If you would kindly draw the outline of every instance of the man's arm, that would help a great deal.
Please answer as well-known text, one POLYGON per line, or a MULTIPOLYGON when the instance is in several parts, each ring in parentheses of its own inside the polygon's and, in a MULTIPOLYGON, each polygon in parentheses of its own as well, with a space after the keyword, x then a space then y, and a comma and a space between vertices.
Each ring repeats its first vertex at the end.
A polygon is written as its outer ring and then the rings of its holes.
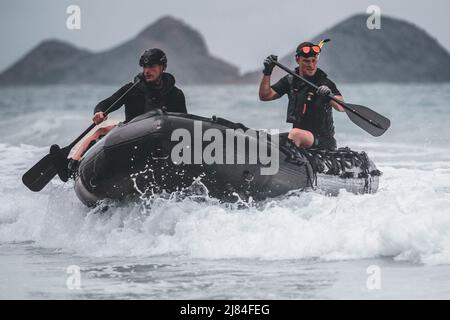
POLYGON ((271 87, 270 83, 270 79, 273 69, 278 58, 274 55, 270 55, 265 59, 263 63, 264 67, 263 72, 264 75, 261 81, 259 89, 259 99, 262 101, 268 101, 276 99, 280 97, 281 95, 271 87))
MULTIPOLYGON (((102 122, 107 119, 107 115, 104 112, 115 102, 134 84, 128 83, 122 87, 111 96, 105 99, 98 103, 94 109, 94 115, 93 119, 94 123, 98 124, 102 122)), ((109 112, 110 113, 114 111, 119 109, 124 103, 127 97, 123 97, 109 112)))
MULTIPOLYGON (((345 109, 339 104, 332 100, 330 100, 330 105, 336 110, 340 112, 345 112, 345 109)), ((345 102, 343 97, 340 95, 336 95, 335 98, 340 101, 345 102)))
POLYGON ((259 99, 262 101, 269 101, 274 100, 279 98, 281 96, 274 90, 273 90, 270 84, 270 75, 264 75, 261 81, 259 91, 259 99))
MULTIPOLYGON (((334 83, 330 79, 327 84, 328 85, 323 85, 318 88, 316 93, 322 96, 328 96, 329 94, 333 94, 337 100, 344 102, 344 99, 334 83)), ((330 100, 330 106, 331 106, 336 110, 340 112, 345 112, 345 109, 339 104, 332 100, 330 100)))

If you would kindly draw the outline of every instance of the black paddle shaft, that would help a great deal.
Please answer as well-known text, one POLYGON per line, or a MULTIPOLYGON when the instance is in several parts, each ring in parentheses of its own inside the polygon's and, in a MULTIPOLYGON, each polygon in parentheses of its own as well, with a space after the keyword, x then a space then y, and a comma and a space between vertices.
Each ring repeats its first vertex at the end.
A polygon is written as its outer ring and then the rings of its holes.
MULTIPOLYGON (((43 189, 53 178, 57 173, 63 182, 67 181, 68 176, 66 172, 67 170, 67 157, 71 149, 97 125, 93 123, 78 137, 69 145, 61 149, 58 145, 52 145, 50 152, 25 173, 22 177, 22 182, 32 191, 38 192, 43 189)), ((140 83, 142 79, 138 77, 138 80, 122 95, 110 106, 103 112, 106 114, 114 108, 123 98, 127 94, 140 83)))
MULTIPOLYGON (((384 129, 379 123, 371 119, 369 119, 365 117, 356 110, 350 106, 343 102, 337 99, 333 94, 329 94, 328 97, 346 109, 362 119, 366 121, 372 125, 380 129, 384 129)), ((273 61, 273 63, 288 73, 299 79, 316 90, 319 88, 316 85, 302 77, 288 68, 276 61, 273 61)))

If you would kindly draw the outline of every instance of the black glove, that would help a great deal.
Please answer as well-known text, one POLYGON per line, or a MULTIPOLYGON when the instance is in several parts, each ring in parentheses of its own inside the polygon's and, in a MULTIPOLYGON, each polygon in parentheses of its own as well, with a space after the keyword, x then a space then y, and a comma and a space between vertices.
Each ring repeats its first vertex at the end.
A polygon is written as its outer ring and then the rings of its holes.
POLYGON ((270 55, 265 59, 263 63, 264 67, 263 72, 264 75, 269 76, 272 74, 273 69, 275 65, 274 62, 276 62, 278 58, 276 55, 270 55))
POLYGON ((319 87, 318 88, 316 92, 318 95, 323 96, 327 96, 331 94, 332 92, 330 88, 325 85, 323 85, 319 87))
POLYGON ((142 81, 144 80, 144 76, 143 73, 140 73, 134 77, 134 83, 139 82, 137 81, 142 81))

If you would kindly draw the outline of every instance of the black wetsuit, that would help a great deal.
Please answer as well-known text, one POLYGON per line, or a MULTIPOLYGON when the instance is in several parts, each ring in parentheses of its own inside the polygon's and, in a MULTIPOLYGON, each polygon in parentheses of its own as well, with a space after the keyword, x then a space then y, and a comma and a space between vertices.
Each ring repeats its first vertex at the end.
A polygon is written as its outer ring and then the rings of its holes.
MULTIPOLYGON (((332 113, 332 109, 329 98, 317 95, 313 89, 300 80, 288 74, 271 87, 275 90, 280 97, 288 93, 289 101, 287 115, 287 122, 293 123, 293 128, 297 128, 310 131, 314 136, 314 142, 313 147, 327 149, 336 149, 336 141, 334 137, 335 131, 332 113)), ((331 89, 333 95, 341 95, 334 82, 327 78, 327 74, 318 68, 313 77, 306 77, 304 78, 318 86, 325 85, 331 89)), ((298 67, 296 71, 298 74, 298 67)))
MULTIPOLYGON (((152 86, 143 81, 131 91, 111 110, 108 112, 112 112, 118 109, 123 105, 125 105, 125 123, 138 116, 153 109, 166 107, 168 112, 187 113, 185 98, 183 91, 175 86, 175 78, 170 73, 163 73, 162 80, 162 85, 159 87, 152 86)), ((127 90, 134 84, 128 83, 122 87, 110 97, 100 102, 94 109, 94 113, 103 112, 123 94, 127 90)))

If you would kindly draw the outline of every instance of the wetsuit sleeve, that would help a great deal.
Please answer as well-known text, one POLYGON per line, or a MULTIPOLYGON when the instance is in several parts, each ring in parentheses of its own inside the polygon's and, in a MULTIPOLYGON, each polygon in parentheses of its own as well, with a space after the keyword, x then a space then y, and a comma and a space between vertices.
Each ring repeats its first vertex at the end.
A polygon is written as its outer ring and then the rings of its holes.
MULTIPOLYGON (((98 103, 94 109, 94 114, 98 112, 104 112, 118 99, 133 85, 132 83, 128 83, 115 92, 113 95, 105 99, 98 103)), ((119 101, 118 102, 113 109, 109 110, 109 114, 110 113, 118 109, 124 104, 127 99, 127 95, 119 101)))
POLYGON ((280 97, 289 92, 289 83, 287 78, 286 76, 282 78, 278 81, 278 82, 271 86, 271 87, 280 97))
POLYGON ((186 103, 185 98, 183 91, 177 88, 176 87, 173 91, 172 96, 170 100, 170 105, 167 106, 169 112, 186 113, 187 113, 186 103))

